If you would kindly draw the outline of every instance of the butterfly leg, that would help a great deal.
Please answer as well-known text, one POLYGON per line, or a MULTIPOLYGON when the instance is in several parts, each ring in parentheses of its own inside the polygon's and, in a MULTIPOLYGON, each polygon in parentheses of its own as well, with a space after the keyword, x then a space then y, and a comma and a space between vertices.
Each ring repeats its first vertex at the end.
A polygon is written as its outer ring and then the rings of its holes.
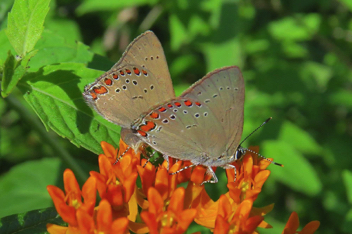
POLYGON ((150 155, 149 155, 147 160, 143 166, 143 169, 155 154, 157 152, 155 151, 150 155))
POLYGON ((131 147, 128 146, 124 152, 118 157, 114 163, 114 165, 124 156, 131 147))
POLYGON ((237 170, 235 166, 230 164, 227 165, 223 168, 226 169, 230 169, 230 168, 234 169, 234 183, 236 181, 237 177, 237 170))
POLYGON ((191 164, 191 165, 184 167, 177 171, 169 174, 173 175, 176 174, 177 174, 185 170, 195 166, 198 166, 200 164, 191 164))
POLYGON ((217 183, 218 181, 218 179, 215 173, 211 167, 207 167, 207 169, 206 173, 212 176, 212 179, 211 179, 207 181, 204 181, 200 184, 202 185, 206 183, 217 183))

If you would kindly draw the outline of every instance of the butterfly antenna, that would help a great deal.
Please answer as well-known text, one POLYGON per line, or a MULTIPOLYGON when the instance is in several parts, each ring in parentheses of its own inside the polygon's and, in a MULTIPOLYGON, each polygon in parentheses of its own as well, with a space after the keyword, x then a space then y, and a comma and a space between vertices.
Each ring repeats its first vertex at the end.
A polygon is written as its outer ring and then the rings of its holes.
POLYGON ((251 131, 253 132, 249 134, 239 145, 241 146, 243 142, 244 142, 252 135, 259 129, 264 125, 269 122, 272 118, 271 116, 270 118, 269 118, 266 120, 258 127, 253 131, 251 131))
MULTIPOLYGON (((252 150, 240 147, 246 151, 248 151, 255 154, 264 159, 275 165, 277 165, 283 167, 283 165, 279 163, 277 163, 271 160, 256 152, 252 150)), ((258 127, 243 140, 239 145, 240 146, 241 146, 243 142, 244 142, 259 129, 264 125, 269 122, 272 118, 273 117, 271 117, 266 120, 258 127)))
POLYGON ((275 165, 283 167, 285 166, 279 163, 277 163, 273 161, 258 153, 252 150, 248 149, 245 150, 248 151, 257 155, 265 160, 266 160, 275 165))

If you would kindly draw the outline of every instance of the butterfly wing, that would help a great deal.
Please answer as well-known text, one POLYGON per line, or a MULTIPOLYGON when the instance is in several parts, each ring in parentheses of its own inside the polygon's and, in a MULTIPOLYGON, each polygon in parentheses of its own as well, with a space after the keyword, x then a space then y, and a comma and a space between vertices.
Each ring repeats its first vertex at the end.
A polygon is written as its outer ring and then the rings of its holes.
POLYGON ((212 72, 207 75, 188 89, 178 98, 176 98, 156 108, 134 123, 132 128, 135 129, 144 141, 157 150, 172 157, 183 160, 191 160, 194 162, 201 163, 224 154, 233 154, 237 149, 242 134, 243 122, 244 82, 240 70, 236 67, 226 67, 212 72))
POLYGON ((185 91, 181 96, 185 98, 197 99, 204 102, 212 112, 216 119, 221 125, 221 133, 225 135, 226 141, 226 147, 227 155, 232 155, 235 153, 240 142, 243 130, 245 89, 242 74, 239 68, 235 66, 233 66, 214 71, 185 91))
POLYGON ((161 44, 153 32, 148 31, 135 39, 128 47, 120 60, 107 72, 101 76, 93 83, 86 86, 83 95, 88 104, 106 119, 125 128, 130 128, 132 121, 140 116, 140 114, 147 111, 153 106, 159 103, 174 97, 174 92, 166 60, 161 44))

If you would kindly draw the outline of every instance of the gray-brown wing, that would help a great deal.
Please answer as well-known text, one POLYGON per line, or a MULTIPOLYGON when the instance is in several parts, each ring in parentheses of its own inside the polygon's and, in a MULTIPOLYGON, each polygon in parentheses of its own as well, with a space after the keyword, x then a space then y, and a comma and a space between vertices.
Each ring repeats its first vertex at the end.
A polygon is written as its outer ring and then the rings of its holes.
POLYGON ((106 119, 125 128, 130 128, 131 122, 138 117, 144 112, 148 111, 151 107, 174 97, 174 92, 164 53, 161 44, 153 32, 147 31, 132 42, 128 47, 120 60, 107 72, 101 76, 93 83, 86 86, 83 95, 88 104, 106 119))
POLYGON ((191 160, 199 162, 205 161, 209 158, 215 158, 228 153, 233 154, 237 148, 242 133, 243 123, 243 114, 244 86, 241 74, 237 67, 229 67, 216 70, 206 76, 183 93, 181 97, 172 100, 154 109, 141 119, 135 122, 132 128, 135 129, 144 141, 157 150, 172 157, 184 160, 191 160))

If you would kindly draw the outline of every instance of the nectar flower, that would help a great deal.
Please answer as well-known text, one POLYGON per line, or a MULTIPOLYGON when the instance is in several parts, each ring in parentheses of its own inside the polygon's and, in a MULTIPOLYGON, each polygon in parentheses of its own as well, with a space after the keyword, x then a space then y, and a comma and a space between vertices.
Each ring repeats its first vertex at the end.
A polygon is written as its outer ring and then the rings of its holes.
POLYGON ((149 205, 148 211, 143 211, 140 216, 149 228, 149 233, 181 233, 185 232, 190 224, 193 220, 196 214, 196 209, 183 209, 185 190, 181 187, 175 190, 170 200, 169 204, 164 203, 162 196, 159 193, 154 187, 150 187, 148 191, 148 195, 149 205))
POLYGON ((264 217, 258 215, 254 216, 249 216, 253 205, 253 201, 251 199, 245 200, 238 205, 234 203, 232 205, 226 195, 222 195, 219 200, 219 205, 218 216, 216 220, 215 225, 214 234, 230 233, 228 232, 235 233, 253 233, 260 223, 263 221, 264 217))
POLYGON ((93 217, 83 210, 78 210, 77 215, 78 224, 80 231, 80 233, 85 234, 93 234, 97 233, 102 234, 124 233, 128 226, 129 221, 126 217, 119 218, 113 221, 112 212, 111 206, 107 200, 102 200, 97 208, 96 216, 95 220, 93 217))
POLYGON ((77 227, 78 223, 77 222, 76 213, 78 210, 82 210, 91 215, 93 214, 96 200, 96 182, 94 178, 89 178, 82 187, 82 192, 80 189, 77 181, 73 173, 69 168, 64 171, 64 180, 65 194, 60 188, 50 185, 46 187, 54 203, 56 209, 64 221, 68 223, 71 227, 77 227), (82 203, 82 196, 84 200, 82 203))
MULTIPOLYGON (((180 171, 180 169, 192 164, 188 161, 176 161, 170 157, 170 165, 165 161, 157 167, 148 162, 144 167, 145 159, 140 162, 140 153, 136 154, 131 149, 127 150, 127 145, 120 140, 120 150, 116 149, 105 141, 101 143, 104 153, 99 156, 99 172, 90 172, 91 176, 83 186, 81 191, 71 170, 65 170, 64 175, 65 192, 54 186, 48 186, 48 190, 58 212, 64 221, 68 223, 68 227, 63 227, 51 224, 47 224, 47 232, 54 234, 74 233, 85 234, 92 234, 127 233, 128 229, 135 233, 184 233, 192 221, 210 229, 215 233, 258 233, 257 228, 268 228, 272 226, 264 221, 264 216, 273 209, 273 204, 260 208, 253 207, 253 203, 259 195, 264 184, 271 172, 266 169, 271 162, 260 158, 254 153, 247 152, 242 159, 232 163, 236 168, 236 181, 234 169, 226 170, 228 181, 227 186, 228 192, 224 194, 216 201, 212 200, 201 183, 210 179, 205 167, 199 166, 180 171), (102 200, 99 206, 95 208, 97 190, 102 200), (188 181, 186 190, 182 187, 177 188, 180 184, 188 181), (141 186, 136 183, 139 174, 141 186), (143 222, 135 222, 139 216, 143 222), (117 163, 115 159, 123 155, 117 163)), ((319 226, 319 222, 315 221, 309 223, 300 231, 296 231, 299 225, 297 214, 293 212, 282 234, 310 234, 315 232, 319 226)), ((252 148, 252 151, 259 151, 252 148)))

